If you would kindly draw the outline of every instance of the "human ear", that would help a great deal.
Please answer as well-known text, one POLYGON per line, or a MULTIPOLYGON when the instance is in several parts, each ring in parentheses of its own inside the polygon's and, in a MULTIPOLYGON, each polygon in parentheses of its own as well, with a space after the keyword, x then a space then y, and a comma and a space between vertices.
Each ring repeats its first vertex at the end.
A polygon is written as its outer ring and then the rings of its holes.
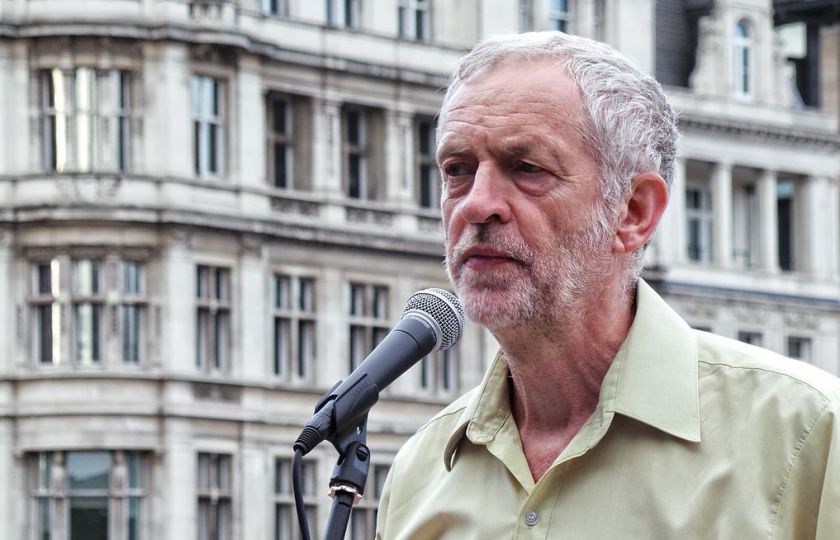
POLYGON ((634 176, 631 182, 631 192, 624 204, 616 230, 613 251, 617 253, 632 253, 646 244, 652 235, 666 207, 669 198, 667 185, 662 177, 654 172, 645 172, 634 176))

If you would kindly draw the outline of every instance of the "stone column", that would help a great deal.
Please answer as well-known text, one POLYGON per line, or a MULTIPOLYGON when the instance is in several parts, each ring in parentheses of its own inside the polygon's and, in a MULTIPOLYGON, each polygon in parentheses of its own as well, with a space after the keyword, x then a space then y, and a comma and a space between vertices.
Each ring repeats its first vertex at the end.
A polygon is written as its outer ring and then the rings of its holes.
POLYGON ((341 116, 340 102, 329 98, 313 99, 313 160, 313 191, 325 195, 340 196, 342 191, 341 128, 340 120, 341 116))
POLYGON ((827 273, 830 278, 836 278, 840 272, 840 179, 836 178, 827 178, 826 209, 826 216, 827 220, 826 227, 826 244, 825 248, 827 253, 827 273))
POLYGON ((760 247, 761 267, 765 272, 774 273, 779 273, 778 250, 778 226, 777 203, 777 180, 776 171, 767 169, 762 172, 758 182, 757 191, 759 203, 759 208, 761 243, 760 247))
POLYGON ((671 231, 670 238, 671 244, 669 252, 673 262, 678 263, 682 263, 686 261, 686 223, 685 200, 686 178, 686 168, 687 160, 681 157, 676 160, 673 180, 670 190, 670 200, 669 204, 670 220, 670 227, 671 231))
POLYGON ((801 265, 797 265, 797 270, 808 272, 819 278, 827 278, 830 259, 830 253, 835 246, 829 246, 830 239, 828 220, 836 220, 836 215, 829 217, 829 180, 824 176, 812 176, 807 178, 803 187, 803 201, 796 205, 795 212, 801 212, 801 221, 797 219, 797 224, 802 223, 802 230, 795 230, 795 242, 801 243, 802 249, 796 251, 804 255, 801 265))
POLYGON ((716 163, 712 175, 713 239, 713 261, 715 265, 725 268, 731 266, 732 254, 732 164, 727 162, 716 163))

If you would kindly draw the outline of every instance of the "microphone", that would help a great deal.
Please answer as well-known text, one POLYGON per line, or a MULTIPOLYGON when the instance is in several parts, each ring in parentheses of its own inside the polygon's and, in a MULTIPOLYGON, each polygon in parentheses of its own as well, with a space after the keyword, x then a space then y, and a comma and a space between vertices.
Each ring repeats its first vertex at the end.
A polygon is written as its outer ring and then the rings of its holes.
POLYGON ((408 299, 400 321, 355 370, 344 380, 339 382, 316 403, 315 412, 294 444, 294 450, 300 450, 305 455, 322 441, 335 439, 347 430, 356 429, 370 409, 378 400, 380 392, 417 362, 432 351, 449 349, 459 340, 464 326, 464 314, 458 298, 451 292, 437 288, 430 288, 415 293, 408 299))

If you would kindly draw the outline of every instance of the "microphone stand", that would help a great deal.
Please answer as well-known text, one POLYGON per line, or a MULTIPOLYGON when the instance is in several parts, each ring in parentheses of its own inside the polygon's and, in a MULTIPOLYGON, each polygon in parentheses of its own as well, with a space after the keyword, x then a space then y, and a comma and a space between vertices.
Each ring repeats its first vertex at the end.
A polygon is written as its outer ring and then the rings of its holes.
POLYGON ((370 462, 370 452, 366 442, 367 413, 359 424, 355 427, 338 434, 331 441, 339 454, 337 462, 330 480, 330 495, 333 499, 332 505, 327 524, 325 540, 344 540, 352 508, 362 497, 366 483, 370 462))

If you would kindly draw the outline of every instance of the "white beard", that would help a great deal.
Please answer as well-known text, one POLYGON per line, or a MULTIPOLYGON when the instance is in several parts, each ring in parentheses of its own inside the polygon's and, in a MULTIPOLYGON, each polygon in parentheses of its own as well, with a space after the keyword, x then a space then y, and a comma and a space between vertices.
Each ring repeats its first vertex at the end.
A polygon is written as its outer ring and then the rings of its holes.
POLYGON ((452 285, 462 302, 468 318, 492 330, 508 328, 527 323, 573 320, 581 314, 592 294, 602 283, 611 259, 610 249, 612 232, 604 229, 605 220, 594 214, 589 223, 563 236, 556 235, 554 244, 548 244, 540 252, 529 246, 513 230, 495 222, 472 225, 455 246, 448 246, 446 268, 452 285), (517 262, 481 272, 464 267, 463 252, 478 244, 492 247, 503 252, 517 262))

